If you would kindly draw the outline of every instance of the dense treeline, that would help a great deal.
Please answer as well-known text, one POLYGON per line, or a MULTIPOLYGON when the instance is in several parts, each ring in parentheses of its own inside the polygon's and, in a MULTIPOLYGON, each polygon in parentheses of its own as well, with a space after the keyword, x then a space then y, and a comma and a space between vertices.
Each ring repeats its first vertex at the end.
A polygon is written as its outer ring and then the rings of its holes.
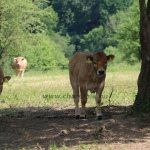
POLYGON ((111 15, 115 14, 118 10, 125 10, 132 4, 132 0, 125 0, 127 1, 121 0, 116 0, 112 1, 104 0, 81 0, 83 1, 77 0, 56 0, 50 0, 50 4, 53 6, 54 10, 58 13, 59 19, 59 25, 58 23, 59 28, 63 30, 63 32, 66 32, 70 34, 71 35, 78 34, 76 35, 81 35, 86 34, 93 29, 101 25, 105 26, 106 23, 111 15))
POLYGON ((123 60, 131 64, 138 62, 140 58, 140 48, 138 31, 139 29, 139 11, 138 2, 133 2, 133 0, 116 0, 112 1, 104 0, 85 0, 81 1, 77 0, 63 0, 65 1, 57 0, 28 0, 24 1, 16 0, 0 0, 0 49, 1 63, 7 67, 11 67, 12 59, 17 56, 22 56, 26 57, 29 63, 28 70, 32 69, 37 70, 48 70, 56 68, 67 68, 68 64, 68 59, 78 50, 89 51, 93 53, 99 51, 103 51, 107 53, 113 53, 117 56, 115 61, 119 64, 123 60))

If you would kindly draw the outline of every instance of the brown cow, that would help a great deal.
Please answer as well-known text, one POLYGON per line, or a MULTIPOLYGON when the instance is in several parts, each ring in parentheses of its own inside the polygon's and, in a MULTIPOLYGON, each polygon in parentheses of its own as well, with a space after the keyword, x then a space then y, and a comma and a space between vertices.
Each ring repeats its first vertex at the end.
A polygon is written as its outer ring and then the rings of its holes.
POLYGON ((6 81, 8 81, 12 78, 9 76, 4 76, 2 68, 0 68, 0 94, 2 93, 3 87, 3 83, 6 81))
POLYGON ((26 70, 27 64, 27 60, 23 57, 16 57, 15 59, 14 57, 13 64, 14 65, 12 65, 16 72, 16 76, 21 76, 23 79, 25 68, 26 70))
POLYGON ((114 55, 110 55, 106 56, 107 55, 102 52, 98 52, 94 54, 94 55, 88 52, 83 52, 79 51, 73 56, 69 62, 69 69, 70 81, 73 91, 73 95, 76 108, 75 109, 75 113, 76 119, 82 118, 81 119, 86 117, 85 112, 85 105, 87 101, 87 92, 89 89, 91 93, 95 93, 96 91, 96 98, 95 96, 96 104, 96 114, 98 119, 100 120, 102 119, 102 115, 100 106, 101 102, 101 95, 104 88, 106 74, 107 62, 113 60, 115 56, 114 55), (82 104, 81 111, 79 108, 79 91, 80 89, 81 97, 81 106, 82 104))

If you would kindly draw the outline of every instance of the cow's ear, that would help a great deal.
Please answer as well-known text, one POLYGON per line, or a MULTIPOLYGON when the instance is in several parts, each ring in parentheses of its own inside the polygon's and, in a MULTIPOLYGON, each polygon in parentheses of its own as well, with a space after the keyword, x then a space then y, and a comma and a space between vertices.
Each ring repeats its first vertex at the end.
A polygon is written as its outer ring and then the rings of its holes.
POLYGON ((4 82, 8 82, 11 78, 10 76, 5 76, 4 78, 4 82))
POLYGON ((86 58, 86 62, 90 64, 91 63, 93 63, 93 57, 91 56, 87 56, 86 58))
POLYGON ((107 58, 108 63, 109 62, 114 61, 112 60, 116 57, 113 55, 108 55, 107 58))

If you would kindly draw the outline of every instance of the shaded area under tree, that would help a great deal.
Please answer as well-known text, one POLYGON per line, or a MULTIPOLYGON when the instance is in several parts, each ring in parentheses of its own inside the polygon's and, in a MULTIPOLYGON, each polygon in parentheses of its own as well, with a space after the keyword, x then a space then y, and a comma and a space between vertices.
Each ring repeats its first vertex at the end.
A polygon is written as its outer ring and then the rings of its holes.
POLYGON ((106 148, 115 147, 115 150, 124 149, 125 144, 127 149, 148 149, 150 145, 150 118, 146 118, 144 119, 132 117, 126 115, 127 110, 127 106, 112 106, 108 107, 103 105, 102 110, 104 117, 103 121, 97 121, 95 118, 95 108, 93 107, 87 108, 87 119, 80 120, 76 120, 74 114, 74 108, 64 108, 58 109, 50 108, 28 108, 20 109, 16 108, 14 113, 10 114, 10 109, 0 111, 0 149, 20 149, 24 148, 28 149, 49 149, 50 145, 54 145, 58 148, 60 148, 64 145, 69 148, 76 149, 79 145, 86 144, 97 144, 100 148, 104 144, 106 148), (105 123, 107 125, 104 127, 105 123))

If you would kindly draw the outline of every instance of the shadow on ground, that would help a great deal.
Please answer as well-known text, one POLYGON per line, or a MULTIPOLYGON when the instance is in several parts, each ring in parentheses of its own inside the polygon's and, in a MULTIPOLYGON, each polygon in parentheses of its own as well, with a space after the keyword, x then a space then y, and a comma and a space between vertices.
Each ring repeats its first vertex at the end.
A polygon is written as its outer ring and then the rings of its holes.
POLYGON ((100 121, 96 120, 95 113, 95 108, 91 107, 87 109, 87 119, 80 120, 76 120, 74 116, 74 108, 64 108, 60 110, 57 110, 53 108, 36 108, 14 109, 0 110, 0 149, 9 149, 13 150, 22 149, 49 149, 50 145, 55 144, 59 149, 63 144, 67 147, 73 147, 79 144, 90 144, 94 143, 103 144, 107 143, 110 144, 118 142, 121 143, 131 143, 142 142, 144 143, 146 138, 150 137, 150 118, 139 118, 131 117, 126 115, 127 107, 123 106, 112 106, 108 108, 106 105, 102 107, 103 116, 103 120, 100 121))

